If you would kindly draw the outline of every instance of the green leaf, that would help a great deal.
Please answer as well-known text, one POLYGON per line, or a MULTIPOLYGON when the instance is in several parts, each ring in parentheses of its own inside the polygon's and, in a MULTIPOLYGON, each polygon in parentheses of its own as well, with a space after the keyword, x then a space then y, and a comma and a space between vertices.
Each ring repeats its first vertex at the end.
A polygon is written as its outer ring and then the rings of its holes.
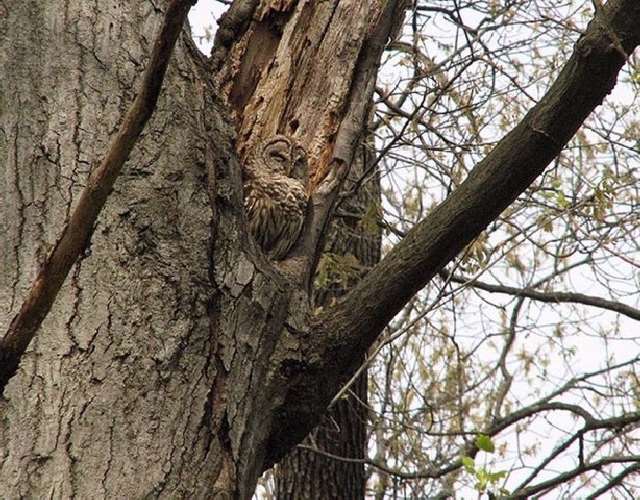
POLYGON ((475 444, 479 449, 488 453, 493 453, 495 450, 495 446, 490 437, 484 434, 480 434, 476 437, 475 444))
POLYGON ((489 483, 493 484, 496 483, 502 479, 507 476, 507 471, 497 471, 495 472, 488 472, 487 476, 489 483))
POLYGON ((464 467, 467 472, 471 473, 475 473, 475 463, 473 458, 466 456, 462 456, 461 460, 464 467))
POLYGON ((489 484, 489 480, 487 471, 485 469, 481 469, 476 472, 476 474, 477 482, 475 486, 475 488, 479 491, 484 492, 489 484))

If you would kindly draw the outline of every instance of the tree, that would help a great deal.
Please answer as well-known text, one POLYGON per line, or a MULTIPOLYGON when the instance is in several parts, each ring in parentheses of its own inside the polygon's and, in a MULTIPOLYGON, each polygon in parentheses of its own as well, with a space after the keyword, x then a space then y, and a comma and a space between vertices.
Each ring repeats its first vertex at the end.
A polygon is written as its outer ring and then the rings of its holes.
MULTIPOLYGON (((2 404, 2 495, 7 496, 103 496, 250 497, 260 473, 274 464, 314 427, 323 411, 397 312, 543 172, 614 84, 616 76, 640 40, 640 7, 632 0, 611 0, 597 13, 549 91, 448 196, 408 233, 344 298, 321 311, 310 311, 307 299, 326 228, 365 125, 381 53, 395 28, 392 21, 404 5, 394 2, 260 2, 235 1, 220 28, 211 64, 202 59, 186 37, 179 39, 159 102, 96 224, 90 244, 73 269, 54 306, 5 389, 2 404), (278 131, 293 134, 308 148, 313 194, 304 232, 289 258, 278 267, 266 261, 244 231, 239 164, 260 140, 278 131), (228 95, 231 114, 218 98, 228 95), (237 124, 236 148, 231 123, 237 124)), ((40 262, 42 276, 52 261, 44 258, 73 213, 89 171, 104 152, 135 92, 142 67, 147 67, 151 41, 165 11, 154 3, 127 5, 111 2, 92 7, 74 1, 43 6, 31 1, 7 9, 1 21, 0 58, 14 77, 1 79, 0 155, 7 180, 2 188, 3 262, 0 302, 10 310, 2 325, 6 329, 19 309, 40 262)), ((465 455, 474 456, 483 444, 469 439, 465 455)), ((485 433, 494 434, 510 422, 498 420, 485 433)), ((630 414, 619 425, 638 420, 630 414)), ((170 2, 184 9, 189 2, 170 2)), ((448 467, 460 470, 460 459, 448 467)))

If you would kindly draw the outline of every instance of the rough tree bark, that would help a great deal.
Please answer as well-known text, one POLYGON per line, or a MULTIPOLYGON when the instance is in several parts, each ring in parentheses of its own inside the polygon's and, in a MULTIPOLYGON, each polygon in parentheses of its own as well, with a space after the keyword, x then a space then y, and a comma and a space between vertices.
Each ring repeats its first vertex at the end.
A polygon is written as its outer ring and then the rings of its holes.
MULTIPOLYGON (((348 164, 362 139, 378 62, 383 44, 403 20, 403 2, 372 1, 288 2, 266 1, 236 1, 220 23, 212 56, 216 79, 231 107, 238 135, 237 150, 241 158, 246 158, 260 140, 279 133, 290 135, 308 151, 309 191, 313 192, 321 180, 335 167, 335 159, 348 164)), ((364 464, 337 461, 306 450, 295 450, 277 469, 277 496, 282 499, 341 498, 364 498, 364 464)), ((366 375, 353 386, 357 397, 340 400, 307 442, 335 455, 359 459, 364 457, 366 442, 366 375)), ((340 255, 354 254, 364 266, 371 266, 379 260, 379 239, 357 227, 357 217, 346 224, 335 224, 337 231, 331 235, 330 250, 340 255)), ((376 188, 361 193, 352 211, 363 213, 380 196, 376 188)), ((325 305, 345 292, 344 287, 335 287, 327 293, 315 294, 315 305, 325 305)), ((358 168, 350 168, 351 177, 358 180, 366 168, 366 149, 362 148, 358 168)), ((305 267, 313 269, 322 245, 321 237, 305 256, 311 261, 305 267)), ((327 233, 327 220, 316 231, 327 233)), ((316 202, 330 205, 334 202, 321 198, 316 202)))
MULTIPOLYGON (((540 173, 612 87, 626 56, 640 43, 640 4, 635 0, 610 0, 578 42, 574 53, 550 91, 441 206, 435 209, 340 302, 315 317, 308 308, 307 284, 336 195, 324 173, 339 179, 350 162, 362 128, 379 56, 392 28, 389 15, 397 3, 384 0, 327 2, 247 0, 235 5, 261 9, 231 25, 232 39, 241 40, 254 23, 266 29, 283 21, 282 36, 324 22, 323 38, 302 38, 304 47, 278 45, 276 56, 292 51, 309 57, 269 60, 252 92, 239 92, 256 125, 242 121, 238 144, 241 156, 261 137, 276 131, 293 132, 310 151, 316 188, 306 231, 293 254, 293 277, 280 272, 260 255, 244 230, 240 169, 227 116, 209 80, 211 71, 186 39, 178 44, 158 106, 99 220, 88 252, 78 262, 0 403, 0 497, 250 498, 260 473, 278 461, 317 424, 320 415, 390 318, 540 173), (322 87, 325 99, 319 103, 288 103, 285 114, 270 115, 270 103, 304 82, 322 87), (312 48, 325 39, 332 47, 339 74, 328 75, 325 67, 305 72, 322 53, 312 48), (271 78, 282 72, 291 74, 287 86, 270 85, 271 78), (339 81, 338 90, 317 82, 339 81), (329 113, 312 114, 320 106, 329 113)), ((12 4, 0 3, 0 183, 1 254, 0 295, 3 332, 15 313, 39 263, 68 217, 93 161, 102 153, 129 103, 162 15, 163 2, 29 0, 12 4)), ((251 81, 251 72, 238 80, 251 81)))
POLYGON ((0 340, 0 393, 4 393, 7 382, 14 376, 22 357, 48 313, 72 267, 83 253, 87 250, 98 218, 123 168, 156 106, 166 71, 174 46, 181 34, 189 11, 195 0, 170 0, 162 24, 153 44, 153 48, 137 90, 135 98, 124 115, 109 147, 102 158, 91 165, 90 174, 52 249, 41 264, 36 277, 22 304, 19 312, 13 319, 6 333, 0 340))
MULTIPOLYGON (((286 380, 298 371, 298 341, 293 334, 307 326, 307 292, 294 286, 262 259, 242 231, 240 172, 222 107, 214 100, 205 64, 185 39, 178 46, 161 101, 100 219, 88 252, 76 266, 6 392, 2 405, 2 465, 0 471, 2 496, 110 496, 207 497, 219 494, 248 499, 261 471, 286 449, 268 445, 271 421, 283 399, 286 380)), ((114 0, 94 7, 80 2, 25 3, 8 10, 2 20, 0 54, 3 71, 1 102, 17 105, 1 109, 2 211, 7 237, 3 239, 2 305, 7 307, 2 326, 6 329, 34 275, 70 213, 92 164, 103 152, 133 95, 163 10, 150 2, 133 7, 114 0)), ((359 40, 342 36, 337 43, 355 42, 346 76, 341 83, 338 110, 356 124, 364 115, 364 106, 353 106, 347 94, 359 73, 352 69, 359 55, 366 52, 368 77, 374 81, 377 57, 387 36, 378 34, 376 49, 365 51, 369 25, 360 27, 359 40)), ((357 129, 343 135, 343 162, 348 162, 358 138, 357 129)), ((367 97, 368 88, 354 95, 367 97)), ((385 31, 389 23, 378 17, 385 31)))
MULTIPOLYGON (((0 403, 0 496, 4 498, 188 497, 200 493, 217 478, 221 456, 208 443, 208 396, 212 371, 210 331, 207 310, 211 295, 208 265, 211 213, 207 189, 207 143, 225 141, 231 131, 220 119, 220 107, 211 101, 197 51, 182 41, 170 66, 166 84, 172 91, 163 93, 155 112, 99 219, 90 249, 74 269, 0 403)), ((0 280, 1 328, 5 332, 38 268, 75 204, 93 162, 101 157, 131 101, 163 13, 151 2, 108 1, 97 4, 71 0, 46 2, 30 1, 0 6, 0 226, 0 280)))

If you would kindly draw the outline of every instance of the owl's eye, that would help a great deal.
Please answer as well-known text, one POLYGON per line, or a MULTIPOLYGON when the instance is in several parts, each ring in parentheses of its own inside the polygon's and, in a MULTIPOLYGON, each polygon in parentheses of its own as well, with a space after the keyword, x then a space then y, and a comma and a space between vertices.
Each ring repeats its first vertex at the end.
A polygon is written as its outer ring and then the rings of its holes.
POLYGON ((274 160, 280 163, 282 163, 286 161, 287 160, 285 156, 278 154, 274 154, 273 157, 274 160))

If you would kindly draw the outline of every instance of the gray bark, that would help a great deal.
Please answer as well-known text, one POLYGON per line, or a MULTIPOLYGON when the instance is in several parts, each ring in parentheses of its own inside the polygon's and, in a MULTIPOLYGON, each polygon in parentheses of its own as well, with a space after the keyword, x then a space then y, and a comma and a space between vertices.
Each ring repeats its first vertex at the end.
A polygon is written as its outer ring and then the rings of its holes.
MULTIPOLYGON (((308 299, 298 280, 291 281, 260 256, 243 230, 240 170, 220 105, 214 101, 205 66, 192 46, 184 40, 178 45, 159 104, 100 218, 86 255, 77 263, 3 396, 0 476, 1 496, 104 497, 250 497, 259 474, 283 455, 291 444, 274 440, 274 430, 289 420, 291 435, 300 440, 320 417, 297 419, 301 409, 283 406, 289 384, 308 366, 303 347, 308 337, 308 299)), ((93 6, 78 1, 54 2, 43 7, 33 0, 12 8, 2 20, 0 58, 4 76, 0 87, 2 107, 2 218, 7 237, 2 240, 2 279, 3 331, 14 317, 38 267, 53 246, 93 165, 102 155, 133 96, 163 11, 150 1, 134 7, 114 1, 93 6)))
MULTIPOLYGON (((157 108, 99 220, 89 252, 77 263, 0 403, 0 498, 198 497, 214 482, 222 457, 208 441, 209 383, 214 373, 207 306, 210 299, 208 244, 212 214, 207 193, 206 144, 211 133, 224 137, 226 130, 198 85, 200 77, 195 51, 182 41, 177 48, 166 81, 173 91, 163 93, 157 108)), ((0 330, 5 331, 46 253, 53 245, 95 161, 103 155, 121 116, 131 102, 162 14, 151 2, 106 1, 95 4, 73 0, 45 2, 29 1, 0 6, 7 15, 0 15, 0 238, 0 330)))

